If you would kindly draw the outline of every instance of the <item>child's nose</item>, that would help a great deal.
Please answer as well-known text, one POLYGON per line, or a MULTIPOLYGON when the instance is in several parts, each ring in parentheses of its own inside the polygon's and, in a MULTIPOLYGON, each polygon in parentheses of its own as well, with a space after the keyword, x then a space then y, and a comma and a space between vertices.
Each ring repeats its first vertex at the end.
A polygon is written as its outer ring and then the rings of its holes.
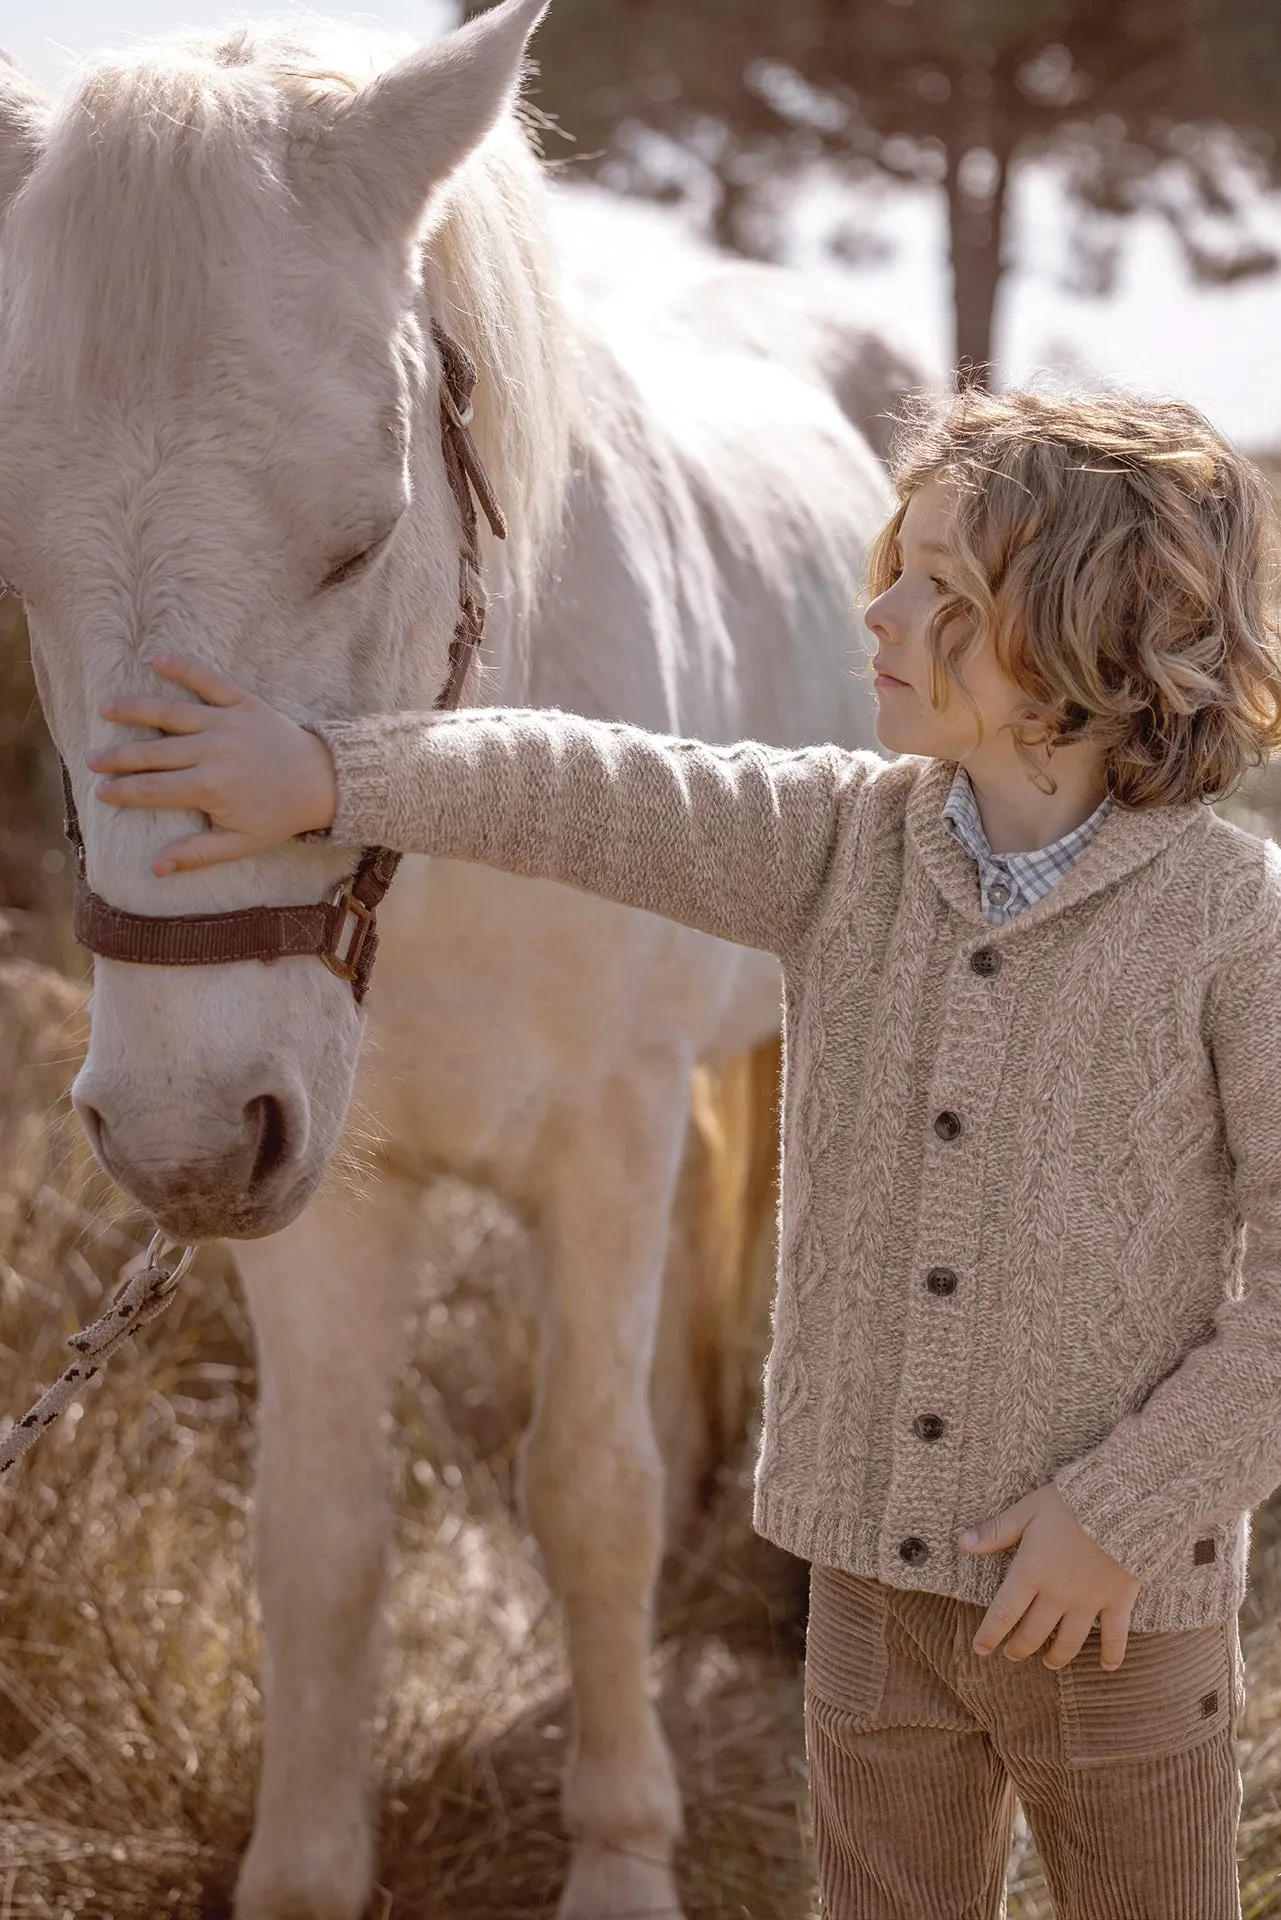
POLYGON ((889 621, 886 617, 890 610, 887 604, 889 597, 888 592, 878 596, 869 603, 865 612, 865 624, 870 631, 878 635, 889 630, 889 621))

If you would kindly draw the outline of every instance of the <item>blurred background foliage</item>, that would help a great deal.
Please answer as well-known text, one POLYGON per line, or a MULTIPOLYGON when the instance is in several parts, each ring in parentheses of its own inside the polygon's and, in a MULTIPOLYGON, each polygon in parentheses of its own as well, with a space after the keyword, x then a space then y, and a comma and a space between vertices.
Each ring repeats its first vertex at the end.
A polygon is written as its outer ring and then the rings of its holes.
POLYGON ((87 964, 72 940, 67 921, 70 857, 63 842, 61 792, 56 757, 39 707, 22 604, 15 596, 0 593, 0 955, 10 951, 82 975, 87 964))
POLYGON ((618 190, 673 202, 709 194, 711 237, 731 251, 765 259, 778 256, 790 191, 822 161, 856 187, 872 172, 946 193, 957 365, 982 379, 992 359, 992 316, 1007 254, 1011 169, 1031 157, 1055 160, 1074 215, 1068 243, 1078 285, 1104 293, 1113 281, 1128 216, 1152 210, 1168 223, 1196 280, 1218 284, 1277 269, 1277 254, 1252 230, 1251 201, 1277 179, 1281 106, 1281 10, 1270 0, 698 0, 557 0, 539 33, 537 101, 574 144, 547 143, 618 190))

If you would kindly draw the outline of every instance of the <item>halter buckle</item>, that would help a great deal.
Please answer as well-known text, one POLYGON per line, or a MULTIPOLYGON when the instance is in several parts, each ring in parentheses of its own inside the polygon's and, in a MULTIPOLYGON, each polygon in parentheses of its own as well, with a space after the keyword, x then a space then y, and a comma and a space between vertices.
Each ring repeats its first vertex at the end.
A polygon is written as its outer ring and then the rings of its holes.
POLYGON ((345 884, 336 892, 333 902, 334 916, 330 944, 320 955, 323 962, 336 976, 351 984, 355 983, 362 954, 374 926, 375 913, 355 896, 350 884, 345 884), (354 921, 349 933, 347 927, 354 921))

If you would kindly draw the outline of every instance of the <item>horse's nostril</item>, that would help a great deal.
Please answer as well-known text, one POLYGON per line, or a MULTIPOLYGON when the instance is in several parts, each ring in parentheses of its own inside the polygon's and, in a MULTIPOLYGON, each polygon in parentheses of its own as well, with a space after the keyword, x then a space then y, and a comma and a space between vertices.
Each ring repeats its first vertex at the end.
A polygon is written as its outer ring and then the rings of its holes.
POLYGON ((260 1067, 234 1087, 207 1089, 203 1104, 186 1099, 187 1087, 176 1088, 163 1108, 147 1097, 142 1087, 124 1078, 86 1068, 78 1076, 73 1094, 76 1112, 102 1167, 172 1235, 193 1239, 228 1233, 240 1237, 272 1231, 298 1211, 310 1189, 302 1163, 308 1145, 309 1111, 304 1091, 285 1077, 267 1079, 260 1067), (265 1087, 275 1090, 245 1097, 252 1087, 265 1087))
POLYGON ((251 1137, 256 1143, 248 1192, 250 1198, 257 1196, 270 1186, 287 1159, 289 1143, 284 1107, 274 1096, 266 1095, 251 1101, 244 1110, 251 1137))

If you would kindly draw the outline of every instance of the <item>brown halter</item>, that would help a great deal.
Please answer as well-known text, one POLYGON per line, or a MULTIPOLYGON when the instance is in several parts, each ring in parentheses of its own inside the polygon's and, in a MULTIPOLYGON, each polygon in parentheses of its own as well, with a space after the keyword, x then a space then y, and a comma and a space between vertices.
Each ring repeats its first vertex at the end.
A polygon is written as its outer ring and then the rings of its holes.
MULTIPOLYGON (((363 1003, 377 950, 376 912, 399 866, 402 854, 382 847, 366 848, 352 878, 340 886, 332 898, 309 905, 253 908, 222 913, 157 916, 134 914, 112 906, 87 886, 85 850, 66 764, 62 764, 66 834, 76 856, 73 932, 81 945, 103 957, 137 964, 178 966, 313 955, 353 987, 356 1003, 363 1003)), ((461 516, 459 615, 450 647, 448 677, 433 705, 438 711, 458 707, 483 635, 486 607, 477 534, 477 499, 496 537, 506 538, 505 520, 469 432, 476 368, 466 351, 434 320, 431 329, 442 359, 441 430, 446 473, 461 516)))

